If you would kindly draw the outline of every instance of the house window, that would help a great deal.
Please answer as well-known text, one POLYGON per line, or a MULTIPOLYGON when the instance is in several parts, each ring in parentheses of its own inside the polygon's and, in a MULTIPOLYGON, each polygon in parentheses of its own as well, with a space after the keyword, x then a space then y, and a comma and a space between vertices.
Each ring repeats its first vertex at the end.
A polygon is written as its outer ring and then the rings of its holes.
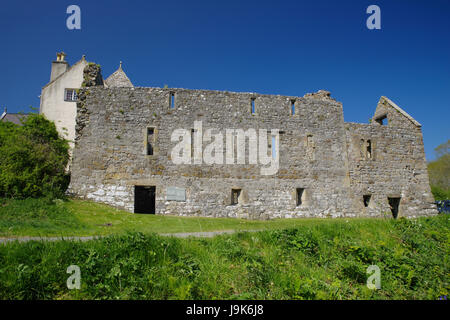
POLYGON ((154 128, 147 128, 147 155, 153 155, 154 153, 154 146, 155 138, 154 140, 155 135, 154 128))
POLYGON ((240 197, 241 193, 241 189, 232 189, 231 201, 231 205, 235 205, 239 204, 240 197))
POLYGON ((74 89, 65 89, 65 91, 64 100, 69 102, 73 102, 77 101, 77 97, 76 90, 74 89))
POLYGON ((251 98, 251 114, 255 114, 256 113, 255 102, 255 98, 251 98))

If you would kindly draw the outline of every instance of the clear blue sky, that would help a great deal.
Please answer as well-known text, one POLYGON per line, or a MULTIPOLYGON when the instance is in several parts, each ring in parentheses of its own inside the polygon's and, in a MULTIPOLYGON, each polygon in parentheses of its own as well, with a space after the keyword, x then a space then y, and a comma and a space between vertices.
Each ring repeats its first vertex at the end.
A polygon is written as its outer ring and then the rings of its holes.
POLYGON ((51 63, 57 51, 66 51, 68 61, 72 64, 86 54, 87 60, 101 64, 104 78, 117 69, 120 59, 124 62, 124 69, 135 86, 168 87, 222 90, 299 96, 322 89, 330 91, 333 97, 343 103, 345 121, 366 123, 373 113, 380 96, 386 95, 422 124, 427 160, 434 159, 434 148, 450 138, 450 0, 396 0, 384 1, 366 0, 264 1, 231 0, 183 1, 83 1, 24 1, 2 1, 0 16, 0 31, 1 39, 0 108, 7 106, 10 112, 29 111, 29 106, 39 107, 40 90, 49 80, 51 63), (81 30, 67 30, 66 25, 66 7, 76 3, 81 9, 81 30), (366 29, 366 7, 376 3, 381 9, 381 30, 366 29))

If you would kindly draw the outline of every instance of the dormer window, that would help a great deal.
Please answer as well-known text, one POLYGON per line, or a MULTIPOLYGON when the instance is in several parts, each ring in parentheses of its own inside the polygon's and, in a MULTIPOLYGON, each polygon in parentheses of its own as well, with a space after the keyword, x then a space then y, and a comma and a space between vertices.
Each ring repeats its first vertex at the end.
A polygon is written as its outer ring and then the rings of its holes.
POLYGON ((76 89, 65 89, 64 101, 71 102, 76 102, 77 100, 77 98, 76 89))

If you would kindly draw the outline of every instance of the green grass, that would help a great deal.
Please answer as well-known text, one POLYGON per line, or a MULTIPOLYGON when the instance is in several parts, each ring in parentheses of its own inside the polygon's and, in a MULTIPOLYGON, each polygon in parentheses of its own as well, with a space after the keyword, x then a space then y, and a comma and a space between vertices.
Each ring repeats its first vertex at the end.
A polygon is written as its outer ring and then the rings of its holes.
POLYGON ((12 200, 0 199, 0 237, 37 236, 74 236, 103 235, 108 237, 83 243, 70 241, 13 243, 0 244, 0 299, 436 299, 449 293, 450 219, 448 215, 416 219, 278 219, 267 221, 233 219, 184 217, 133 214, 100 204, 82 200, 56 201, 41 199, 12 200), (197 232, 217 230, 264 230, 257 232, 218 236, 211 239, 179 239, 159 236, 154 233, 197 232), (367 266, 375 264, 381 269, 381 289, 373 291, 366 288, 367 266), (81 270, 82 285, 80 290, 69 290, 66 285, 68 265, 78 265, 81 270))
POLYGON ((123 234, 128 232, 157 233, 199 232, 206 231, 235 230, 255 230, 276 229, 309 225, 315 225, 319 223, 330 223, 325 219, 277 219, 266 221, 229 218, 210 218, 188 217, 136 214, 116 209, 106 205, 83 200, 55 201, 42 199, 8 200, 0 200, 0 237, 35 236, 81 236, 100 235, 123 234))
MULTIPOLYGON (((437 299, 450 291, 449 280, 450 221, 448 216, 440 215, 432 218, 387 220, 337 219, 308 221, 289 229, 224 235, 209 239, 182 239, 139 233, 112 236, 87 242, 72 242, 68 241, 13 243, 0 245, 0 299, 437 299), (366 286, 366 268, 374 263, 381 269, 381 290, 369 290, 366 286), (68 265, 79 265, 81 272, 81 290, 69 290, 65 284, 69 276, 66 272, 68 265)), ((78 202, 71 202, 69 206, 80 206, 78 202)))

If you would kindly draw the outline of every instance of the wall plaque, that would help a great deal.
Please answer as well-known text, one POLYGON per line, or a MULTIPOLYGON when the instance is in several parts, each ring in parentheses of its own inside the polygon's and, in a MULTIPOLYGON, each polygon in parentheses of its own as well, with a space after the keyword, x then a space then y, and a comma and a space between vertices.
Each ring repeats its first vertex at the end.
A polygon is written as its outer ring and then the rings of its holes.
POLYGON ((167 187, 166 196, 166 200, 171 201, 186 201, 186 195, 185 188, 173 187, 167 187))

